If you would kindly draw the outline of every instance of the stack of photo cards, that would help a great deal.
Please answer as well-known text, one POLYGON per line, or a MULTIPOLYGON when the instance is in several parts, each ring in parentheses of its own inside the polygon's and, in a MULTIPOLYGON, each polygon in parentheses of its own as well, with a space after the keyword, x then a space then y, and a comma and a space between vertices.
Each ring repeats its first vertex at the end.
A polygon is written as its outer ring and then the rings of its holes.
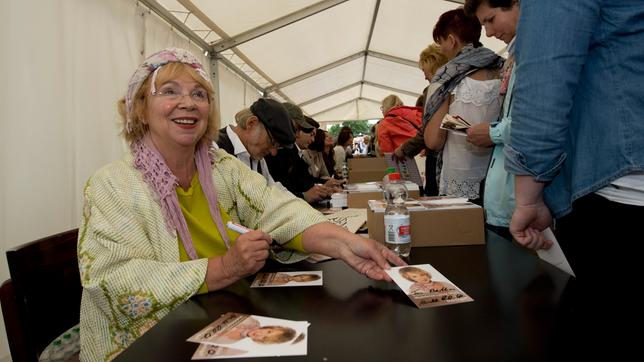
POLYGON ((426 308, 473 301, 473 299, 463 292, 429 264, 422 264, 391 268, 386 271, 398 286, 402 289, 418 308, 426 308))
POLYGON ((471 127, 471 124, 458 115, 454 115, 446 114, 441 122, 440 128, 442 129, 456 131, 464 132, 471 127))
POLYGON ((323 286, 322 271, 300 271, 298 272, 290 272, 258 273, 255 279, 251 285, 251 288, 270 287, 285 287, 308 286, 323 286))
POLYGON ((192 360, 255 357, 307 355, 307 335, 309 323, 305 321, 294 321, 229 312, 207 326, 191 337, 187 341, 201 344, 193 355, 192 360))

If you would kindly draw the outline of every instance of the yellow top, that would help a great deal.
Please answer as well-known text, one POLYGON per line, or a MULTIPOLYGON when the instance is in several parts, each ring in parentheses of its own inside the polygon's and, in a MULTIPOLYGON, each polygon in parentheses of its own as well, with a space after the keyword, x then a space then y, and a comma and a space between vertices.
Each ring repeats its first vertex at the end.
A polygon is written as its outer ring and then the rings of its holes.
MULTIPOLYGON (((224 255, 227 250, 222 237, 214 221, 211 216, 207 199, 200 185, 197 172, 191 181, 189 189, 185 190, 179 186, 175 189, 178 197, 178 201, 187 224, 188 230, 191 236, 196 253, 199 258, 207 258, 224 255)), ((304 251, 302 243, 302 235, 301 233, 282 246, 283 247, 300 251, 304 251)), ((180 261, 190 261, 180 237, 178 237, 178 242, 180 257, 180 261)), ((240 234, 227 228, 226 232, 232 246, 240 234)), ((219 210, 224 225, 232 219, 227 213, 219 204, 219 210)), ((208 292, 205 280, 199 289, 198 294, 203 294, 208 292)))

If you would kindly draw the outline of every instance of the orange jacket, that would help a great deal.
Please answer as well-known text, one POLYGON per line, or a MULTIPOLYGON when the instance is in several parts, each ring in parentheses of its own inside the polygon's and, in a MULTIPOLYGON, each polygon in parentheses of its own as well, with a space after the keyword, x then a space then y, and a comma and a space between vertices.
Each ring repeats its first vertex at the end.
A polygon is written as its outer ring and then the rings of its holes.
POLYGON ((418 107, 398 106, 390 109, 385 117, 378 123, 377 130, 377 135, 380 152, 385 153, 390 153, 403 143, 408 139, 416 135, 418 131, 422 126, 422 109, 418 107))

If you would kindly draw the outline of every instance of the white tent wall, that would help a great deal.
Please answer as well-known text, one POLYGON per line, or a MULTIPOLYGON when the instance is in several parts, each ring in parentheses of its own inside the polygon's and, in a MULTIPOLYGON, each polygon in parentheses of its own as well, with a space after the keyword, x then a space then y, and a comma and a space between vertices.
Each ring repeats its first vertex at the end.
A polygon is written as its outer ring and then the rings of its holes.
POLYGON ((231 124, 235 123, 234 115, 239 111, 250 106, 255 100, 261 97, 261 92, 245 81, 223 64, 218 64, 220 92, 219 98, 220 104, 221 121, 222 127, 231 124))
MULTIPOLYGON (((0 146, 0 266, 0 282, 9 277, 4 251, 38 238, 77 227, 82 213, 82 189, 88 177, 104 164, 121 157, 126 147, 119 136, 120 129, 116 103, 123 96, 129 77, 144 57, 165 46, 188 47, 208 65, 202 51, 172 30, 170 26, 132 0, 0 0, 0 14, 4 14, 0 27, 0 46, 3 50, 0 60, 0 146)), ((10 360, 4 324, 0 319, 0 361, 10 360)))

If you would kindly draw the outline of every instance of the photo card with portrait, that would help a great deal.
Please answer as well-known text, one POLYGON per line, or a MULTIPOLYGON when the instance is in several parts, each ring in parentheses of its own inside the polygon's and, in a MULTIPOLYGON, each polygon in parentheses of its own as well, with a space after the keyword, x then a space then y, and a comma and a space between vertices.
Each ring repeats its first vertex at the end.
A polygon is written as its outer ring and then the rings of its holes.
POLYGON ((257 274, 255 279, 251 285, 251 288, 270 287, 287 287, 310 286, 322 286, 323 284, 322 271, 298 271, 294 272, 279 272, 265 273, 261 272, 257 274))
POLYGON ((307 355, 307 336, 309 323, 305 321, 294 321, 230 312, 224 314, 219 318, 186 340, 200 345, 191 359, 212 359, 281 356, 307 355))
POLYGON ((393 267, 386 272, 393 280, 407 295, 418 308, 425 308, 469 302, 474 300, 466 294, 452 283, 444 276, 429 264, 419 264, 400 267, 393 267))

